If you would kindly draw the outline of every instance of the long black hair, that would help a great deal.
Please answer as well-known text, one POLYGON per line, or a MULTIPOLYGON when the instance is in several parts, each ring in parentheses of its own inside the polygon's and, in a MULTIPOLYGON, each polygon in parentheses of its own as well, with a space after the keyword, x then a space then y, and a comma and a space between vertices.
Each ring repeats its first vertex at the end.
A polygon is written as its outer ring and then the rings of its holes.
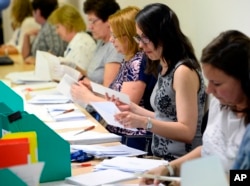
MULTIPOLYGON (((196 57, 194 51, 193 47, 190 41, 182 32, 180 27, 178 18, 174 11, 170 9, 167 5, 159 3, 153 3, 155 4, 150 4, 146 6, 137 14, 136 19, 136 23, 143 33, 153 44, 155 48, 161 45, 163 49, 162 53, 162 57, 168 65, 168 70, 166 74, 170 72, 175 66, 179 61, 184 61, 185 65, 192 69, 200 69, 200 66, 196 57)), ((153 61, 153 62, 149 60, 149 71, 154 72, 159 70, 159 63, 153 61)))

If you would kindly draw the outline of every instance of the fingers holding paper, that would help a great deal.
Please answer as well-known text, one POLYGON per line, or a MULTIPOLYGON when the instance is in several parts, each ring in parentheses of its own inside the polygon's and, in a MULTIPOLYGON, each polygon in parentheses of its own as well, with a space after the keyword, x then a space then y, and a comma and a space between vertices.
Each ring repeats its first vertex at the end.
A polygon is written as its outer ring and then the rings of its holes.
POLYGON ((120 123, 126 128, 145 128, 146 122, 147 122, 147 118, 133 113, 128 111, 123 111, 125 112, 121 112, 114 115, 115 119, 120 123))
POLYGON ((72 100, 83 102, 87 104, 88 104, 89 100, 93 100, 90 98, 94 95, 92 91, 90 90, 84 85, 80 83, 78 84, 74 84, 71 86, 71 90, 70 90, 72 98, 74 99, 72 100))

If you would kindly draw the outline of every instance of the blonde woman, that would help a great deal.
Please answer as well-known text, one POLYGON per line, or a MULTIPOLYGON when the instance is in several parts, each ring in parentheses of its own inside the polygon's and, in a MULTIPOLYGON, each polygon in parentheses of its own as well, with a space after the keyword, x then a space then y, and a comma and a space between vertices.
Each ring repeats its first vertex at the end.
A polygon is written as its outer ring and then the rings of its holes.
POLYGON ((30 1, 31 0, 13 0, 11 3, 11 25, 14 31, 14 32, 10 40, 5 44, 0 47, 0 54, 16 54, 21 52, 23 44, 23 41, 25 33, 35 29, 40 29, 40 25, 36 23, 32 15, 32 7, 30 1))
POLYGON ((77 9, 71 5, 66 5, 68 4, 62 6, 57 9, 50 15, 49 20, 52 24, 56 26, 56 31, 63 41, 69 42, 66 50, 65 50, 63 58, 61 58, 61 62, 65 64, 74 68, 79 71, 83 74, 85 74, 90 61, 92 59, 94 51, 96 47, 96 44, 94 40, 86 31, 86 25, 81 15, 77 9))
MULTIPOLYGON (((148 75, 144 73, 146 64, 146 60, 143 52, 139 50, 138 44, 136 42, 133 37, 136 33, 135 22, 135 17, 139 11, 138 7, 130 6, 118 11, 114 14, 109 17, 108 21, 110 25, 110 29, 111 33, 110 42, 112 42, 117 52, 123 54, 124 58, 121 64, 118 74, 108 88, 127 94, 133 102, 148 109, 152 109, 149 102, 149 97, 153 89, 156 79, 153 75, 148 75)), ((145 138, 131 138, 134 136, 141 136, 146 135, 147 131, 143 129, 139 129, 138 131, 134 131, 127 129, 112 126, 108 124, 106 128, 111 132, 122 136, 122 143, 126 143, 128 146, 139 149, 145 150, 146 144, 145 138)), ((82 84, 78 85, 73 85, 71 90, 72 96, 74 100, 86 103, 88 103, 91 101, 102 101, 106 98, 95 96, 87 87, 82 84)))

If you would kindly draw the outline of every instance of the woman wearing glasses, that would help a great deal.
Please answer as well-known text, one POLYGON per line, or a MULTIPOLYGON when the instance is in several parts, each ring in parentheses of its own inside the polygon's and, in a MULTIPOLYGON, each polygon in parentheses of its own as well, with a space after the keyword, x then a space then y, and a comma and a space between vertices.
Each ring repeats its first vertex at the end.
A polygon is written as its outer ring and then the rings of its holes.
MULTIPOLYGON (((148 109, 152 109, 149 102, 149 97, 155 84, 156 80, 154 76, 145 74, 146 59, 142 51, 140 51, 138 45, 132 37, 136 34, 135 21, 135 16, 139 11, 138 7, 130 6, 123 9, 110 16, 108 20, 110 27, 111 35, 110 40, 114 46, 118 53, 124 54, 124 58, 121 64, 118 74, 113 81, 109 87, 114 90, 125 93, 129 96, 130 100, 139 105, 148 109)), ((152 135, 147 133, 146 129, 139 129, 136 131, 131 130, 122 128, 107 124, 106 128, 111 132, 122 136, 122 142, 126 144, 131 147, 143 150, 147 150, 147 143, 144 137, 145 134, 152 135)), ((86 103, 93 101, 105 101, 105 98, 99 97, 94 94, 84 86, 80 84, 81 85, 72 85, 72 97, 76 100, 81 100, 86 103)))
POLYGON ((149 59, 147 72, 154 73, 158 73, 158 80, 151 95, 150 101, 153 108, 154 112, 145 109, 135 104, 125 105, 119 105, 119 108, 124 111, 114 116, 127 128, 143 128, 153 133, 152 151, 155 156, 163 158, 170 161, 175 159, 185 154, 201 144, 202 135, 200 130, 204 109, 206 96, 205 91, 205 87, 199 64, 195 56, 193 48, 188 38, 182 32, 179 25, 179 21, 176 15, 168 6, 158 3, 148 5, 139 12, 136 17, 136 30, 137 34, 134 38, 139 44, 149 59), (159 69, 159 63, 161 68, 159 69))

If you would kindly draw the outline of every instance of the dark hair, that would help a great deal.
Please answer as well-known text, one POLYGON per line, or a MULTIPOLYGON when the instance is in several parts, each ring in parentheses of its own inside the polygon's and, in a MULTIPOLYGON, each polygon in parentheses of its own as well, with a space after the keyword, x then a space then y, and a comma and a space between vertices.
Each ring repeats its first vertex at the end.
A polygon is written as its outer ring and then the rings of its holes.
MULTIPOLYGON (((184 61, 185 65, 192 69, 200 69, 200 66, 195 55, 193 47, 191 43, 187 37, 182 33, 177 15, 170 9, 167 5, 159 3, 153 3, 155 4, 150 4, 146 6, 137 14, 136 18, 136 22, 138 26, 142 31, 147 38, 152 42, 155 48, 161 45, 163 49, 162 53, 162 57, 168 65, 168 70, 166 74, 170 72, 175 66, 179 61, 184 61)), ((149 62, 150 68, 152 68, 147 70, 154 72, 159 70, 158 65, 160 64, 153 62, 149 62)))
POLYGON ((244 34, 236 30, 230 30, 221 33, 206 46, 202 51, 201 62, 204 64, 209 64, 216 68, 221 70, 228 75, 240 81, 242 88, 244 92, 248 98, 248 108, 240 111, 246 113, 246 123, 250 123, 250 101, 249 103, 250 97, 250 38, 244 34))
POLYGON ((41 14, 46 20, 50 15, 58 6, 58 1, 56 0, 34 0, 31 3, 34 11, 35 10, 39 9, 41 12, 41 14))
POLYGON ((106 22, 108 20, 109 16, 116 12, 118 10, 120 10, 120 7, 118 3, 114 0, 86 0, 83 5, 83 10, 85 14, 92 12, 99 18, 104 22, 106 22))

